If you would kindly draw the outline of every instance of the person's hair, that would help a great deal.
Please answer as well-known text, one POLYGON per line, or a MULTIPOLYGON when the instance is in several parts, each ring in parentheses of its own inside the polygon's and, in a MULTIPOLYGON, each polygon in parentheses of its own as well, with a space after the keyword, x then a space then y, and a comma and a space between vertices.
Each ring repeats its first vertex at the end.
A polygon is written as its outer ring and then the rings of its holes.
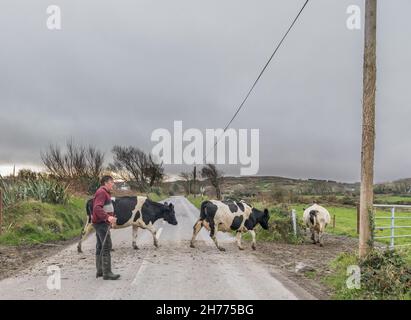
POLYGON ((103 186, 109 181, 112 180, 114 180, 112 176, 106 175, 102 177, 100 181, 100 185, 103 186))

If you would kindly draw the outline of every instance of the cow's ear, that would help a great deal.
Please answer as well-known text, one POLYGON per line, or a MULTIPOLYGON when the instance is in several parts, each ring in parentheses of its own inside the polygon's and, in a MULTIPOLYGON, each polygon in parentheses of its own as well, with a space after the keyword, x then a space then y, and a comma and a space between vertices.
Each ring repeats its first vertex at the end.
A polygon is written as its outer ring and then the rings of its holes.
POLYGON ((264 209, 264 213, 267 217, 269 214, 269 213, 268 209, 264 209))
POLYGON ((173 204, 171 202, 169 205, 169 208, 173 209, 171 208, 173 208, 173 204))

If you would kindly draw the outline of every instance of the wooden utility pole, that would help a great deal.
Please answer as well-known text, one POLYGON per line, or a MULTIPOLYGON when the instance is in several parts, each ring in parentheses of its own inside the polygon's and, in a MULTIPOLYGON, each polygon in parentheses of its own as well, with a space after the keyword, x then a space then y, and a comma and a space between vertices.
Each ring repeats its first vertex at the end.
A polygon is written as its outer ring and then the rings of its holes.
POLYGON ((2 233, 3 217, 3 193, 1 189, 0 190, 0 236, 2 233))
POLYGON ((362 135, 361 168, 360 216, 359 253, 359 257, 364 257, 369 251, 371 244, 371 216, 373 213, 373 200, 374 196, 373 191, 374 169, 375 130, 375 104, 376 82, 376 28, 377 6, 377 0, 365 0, 365 30, 364 35, 365 39, 364 54, 363 77, 363 112, 362 135))

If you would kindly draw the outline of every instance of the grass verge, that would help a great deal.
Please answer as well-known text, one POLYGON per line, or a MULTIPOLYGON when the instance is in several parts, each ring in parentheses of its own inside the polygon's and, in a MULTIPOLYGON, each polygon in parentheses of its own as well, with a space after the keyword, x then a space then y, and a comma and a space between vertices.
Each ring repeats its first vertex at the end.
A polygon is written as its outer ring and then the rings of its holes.
POLYGON ((85 200, 81 198, 71 197, 66 204, 52 204, 31 200, 21 202, 7 209, 4 216, 4 228, 3 233, 0 237, 0 244, 7 245, 15 245, 44 243, 54 241, 70 239, 80 234, 83 225, 86 218, 85 207, 85 200))
POLYGON ((333 299, 342 300, 411 300, 411 266, 410 262, 411 252, 405 249, 393 251, 390 250, 382 251, 373 250, 365 259, 359 259, 356 254, 348 253, 340 254, 330 265, 332 273, 324 278, 324 283, 333 289, 334 292, 333 299), (346 269, 350 266, 359 266, 361 275, 359 288, 348 288, 347 281, 350 282, 346 269))

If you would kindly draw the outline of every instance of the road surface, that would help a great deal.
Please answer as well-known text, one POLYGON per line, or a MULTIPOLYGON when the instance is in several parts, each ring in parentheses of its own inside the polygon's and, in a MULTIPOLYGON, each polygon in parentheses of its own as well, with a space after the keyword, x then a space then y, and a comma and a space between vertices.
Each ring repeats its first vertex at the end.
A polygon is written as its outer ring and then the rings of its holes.
POLYGON ((249 245, 243 252, 237 249, 234 238, 228 234, 218 233, 218 238, 227 251, 219 253, 205 229, 198 235, 196 248, 189 248, 193 225, 199 215, 198 210, 185 197, 172 197, 166 200, 174 204, 178 225, 173 226, 158 220, 155 225, 159 232, 159 249, 153 246, 151 233, 140 229, 137 241, 140 250, 131 249, 131 228, 112 231, 113 245, 115 250, 112 254, 113 271, 122 275, 119 281, 107 281, 95 278, 95 261, 94 256, 95 236, 93 235, 83 243, 83 254, 78 254, 74 244, 10 278, 0 281, 0 299, 208 299, 314 299, 311 295, 276 272, 273 267, 263 263, 252 254, 249 245), (60 273, 60 290, 55 280, 60 273))

